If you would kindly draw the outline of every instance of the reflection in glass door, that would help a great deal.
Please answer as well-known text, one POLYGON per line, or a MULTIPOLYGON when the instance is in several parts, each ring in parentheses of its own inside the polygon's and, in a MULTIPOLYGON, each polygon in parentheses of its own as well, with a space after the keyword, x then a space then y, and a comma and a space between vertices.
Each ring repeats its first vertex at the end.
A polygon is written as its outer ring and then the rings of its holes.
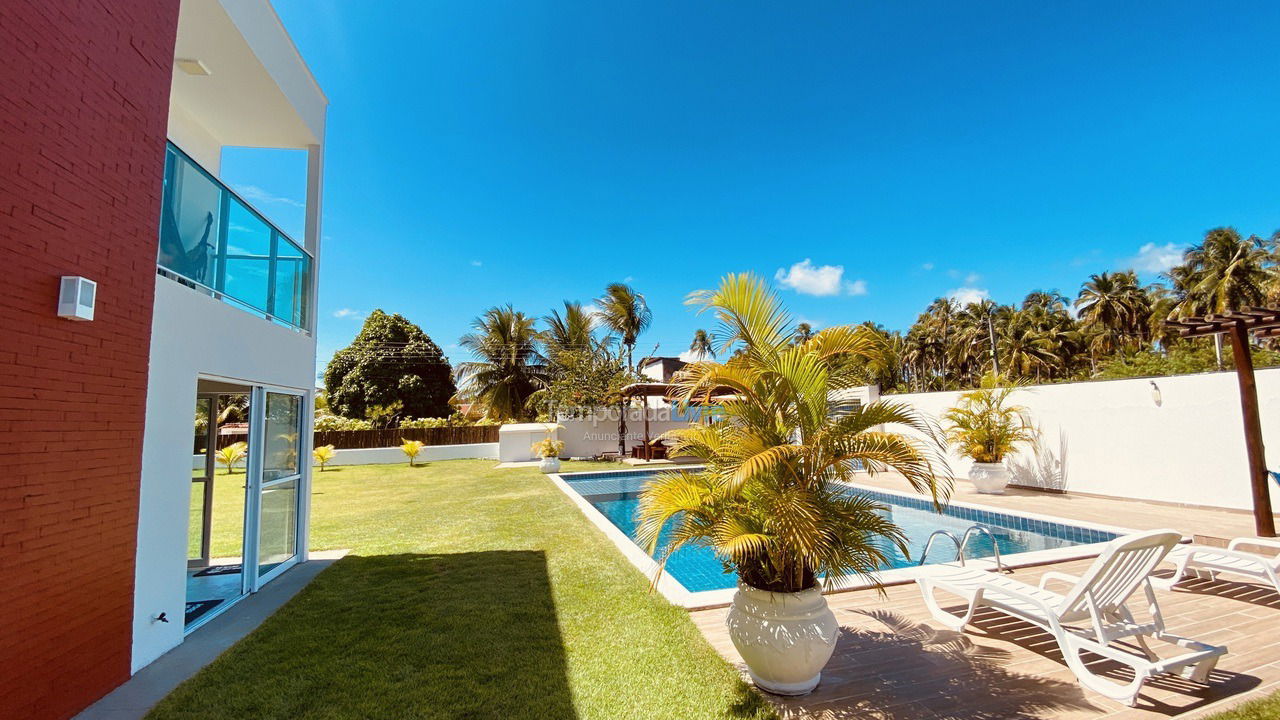
POLYGON ((268 575, 297 557, 298 505, 298 492, 301 479, 302 417, 302 395, 278 392, 265 392, 265 403, 263 423, 263 448, 257 557, 259 584, 266 580, 268 575))

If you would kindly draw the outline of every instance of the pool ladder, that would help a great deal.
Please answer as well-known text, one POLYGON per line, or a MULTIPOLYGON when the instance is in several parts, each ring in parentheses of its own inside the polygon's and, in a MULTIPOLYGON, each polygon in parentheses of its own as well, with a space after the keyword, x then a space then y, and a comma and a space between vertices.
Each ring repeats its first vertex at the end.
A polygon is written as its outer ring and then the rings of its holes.
POLYGON ((918 565, 922 566, 925 562, 934 540, 940 536, 949 538, 956 546, 956 559, 960 562, 961 566, 965 565, 964 549, 972 534, 977 533, 988 535, 992 542, 997 572, 1010 572, 1003 565, 998 544, 994 535, 987 527, 979 524, 975 524, 967 528, 962 538, 957 538, 954 533, 947 530, 941 529, 934 531, 929 537, 920 558, 918 565))

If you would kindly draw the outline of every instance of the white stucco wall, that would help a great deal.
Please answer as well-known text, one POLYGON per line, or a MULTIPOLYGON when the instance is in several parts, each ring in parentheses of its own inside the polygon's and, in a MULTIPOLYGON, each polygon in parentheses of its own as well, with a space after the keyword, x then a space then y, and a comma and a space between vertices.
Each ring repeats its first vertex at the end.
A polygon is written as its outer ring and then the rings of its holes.
MULTIPOLYGON (((476 443, 468 444, 425 446, 414 462, 420 463, 445 460, 462 459, 499 459, 499 443, 476 443)), ((335 451, 335 458, 327 463, 328 467, 375 464, 404 464, 408 461, 406 455, 397 447, 386 448, 340 449, 335 451)), ((312 467, 319 467, 314 462, 312 467)))
MULTIPOLYGON (((558 432, 558 437, 565 442, 564 457, 592 457, 607 451, 618 451, 619 414, 615 408, 598 410, 593 416, 579 419, 560 419, 563 429, 558 432)), ((697 417, 697 411, 684 413, 665 407, 631 408, 627 410, 626 433, 626 445, 628 449, 643 442, 645 412, 649 419, 649 436, 652 441, 668 430, 686 427, 697 417)))
MULTIPOLYGON (((311 391, 314 385, 315 342, 311 336, 276 325, 163 277, 157 277, 153 322, 139 507, 132 668, 136 671, 182 641, 187 553, 187 532, 191 486, 193 420, 198 375, 311 391), (155 623, 150 618, 165 611, 170 623, 155 623)), ((304 469, 300 493, 309 499, 310 474, 304 469)), ((299 547, 305 547, 305 538, 299 538, 299 547)))
MULTIPOLYGON (((1035 386, 1015 393, 1012 401, 1025 407, 1042 434, 1036 446, 1025 448, 1009 461, 1016 484, 1166 502, 1243 509, 1252 509, 1237 378, 1232 372, 1035 386), (1152 395, 1158 387, 1159 403, 1152 395)), ((1258 370, 1257 381, 1268 467, 1280 470, 1280 370, 1258 370)), ((905 402, 936 419, 954 405, 960 392, 885 395, 883 400, 905 402)), ((970 462, 952 454, 950 460, 958 478, 966 475, 970 462)), ((1271 483, 1272 504, 1280 510, 1280 488, 1271 483)))

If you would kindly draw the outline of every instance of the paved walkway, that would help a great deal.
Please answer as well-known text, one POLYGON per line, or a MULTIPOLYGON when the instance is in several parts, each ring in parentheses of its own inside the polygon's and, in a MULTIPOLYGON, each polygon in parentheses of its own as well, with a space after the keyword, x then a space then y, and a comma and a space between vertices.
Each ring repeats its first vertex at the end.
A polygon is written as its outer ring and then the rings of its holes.
MULTIPOLYGON (((961 634, 949 631, 929 615, 916 584, 888 587, 884 596, 868 590, 837 593, 827 596, 843 630, 818 690, 802 699, 772 698, 787 718, 866 718, 876 720, 1036 718, 1131 718, 1196 717, 1247 699, 1280 690, 1280 596, 1272 589, 1244 583, 1193 579, 1158 595, 1170 632, 1229 647, 1207 687, 1174 678, 1159 678, 1146 685, 1136 708, 1129 708, 1080 688, 1049 635, 1035 627, 986 610, 976 618, 977 630, 961 634)), ((1168 527, 1205 539, 1253 535, 1252 517, 1248 513, 1183 507, 1126 500, 1013 489, 1003 496, 978 495, 965 481, 958 482, 954 499, 988 506, 1142 529, 1168 527)), ((731 662, 743 667, 723 625, 727 607, 690 613, 693 620, 714 647, 731 662)), ((1090 565, 1090 559, 1016 570, 1017 579, 1033 584, 1049 569, 1079 574, 1090 565)), ((902 478, 882 474, 867 484, 898 490, 908 489, 902 478)), ((1133 610, 1140 619, 1147 614, 1136 599, 1133 610)), ((1113 668, 1119 680, 1128 672, 1113 668)))
MULTIPOLYGON (((1204 539, 1230 539, 1235 537, 1255 535, 1253 517, 1249 512, 1183 506, 1128 499, 1050 492, 1009 487, 1004 495, 986 495, 977 493, 967 480, 957 479, 952 500, 985 505, 1000 509, 1046 514, 1072 519, 1131 528, 1137 530, 1171 528, 1196 537, 1198 542, 1204 539)), ((862 475, 855 481, 863 484, 907 492, 913 492, 905 480, 894 474, 882 473, 872 478, 862 475)))

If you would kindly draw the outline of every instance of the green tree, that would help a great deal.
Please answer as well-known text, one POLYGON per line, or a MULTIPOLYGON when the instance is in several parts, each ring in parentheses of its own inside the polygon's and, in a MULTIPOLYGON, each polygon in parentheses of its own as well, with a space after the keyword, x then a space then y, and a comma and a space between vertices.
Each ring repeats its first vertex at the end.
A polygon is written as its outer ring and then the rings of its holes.
POLYGON ((399 403, 402 412, 409 417, 445 417, 453 411, 448 402, 456 391, 449 362, 440 349, 419 327, 398 314, 388 314, 379 309, 370 314, 359 333, 349 346, 337 352, 327 365, 324 375, 325 390, 330 409, 339 415, 350 418, 365 418, 373 406, 389 407, 399 403))
POLYGON ((1190 316, 1224 312, 1262 304, 1274 280, 1275 259, 1268 250, 1268 244, 1256 235, 1244 239, 1235 228, 1223 227, 1208 231, 1202 242, 1186 251, 1183 264, 1171 269, 1168 274, 1180 299, 1176 309, 1180 316, 1190 316))
POLYGON ((625 350, 627 368, 634 370, 633 351, 638 338, 652 323, 652 314, 643 295, 625 283, 614 283, 607 286, 605 294, 595 302, 599 308, 598 315, 602 324, 618 335, 625 350))
POLYGON ((526 419, 533 415, 528 400, 533 393, 547 384, 548 376, 546 364, 537 347, 538 334, 533 319, 507 305, 503 307, 494 306, 472 322, 473 332, 462 337, 458 343, 478 359, 459 364, 459 377, 463 396, 484 408, 486 417, 495 420, 526 419))
POLYGON ((550 421, 562 417, 583 417, 598 408, 618 406, 623 402, 621 391, 624 386, 639 379, 629 374, 620 355, 610 352, 606 347, 591 349, 566 350, 557 354, 556 371, 545 388, 534 393, 533 402, 545 410, 550 421))
POLYGON ((699 360, 704 360, 709 357, 714 358, 716 354, 714 350, 709 336, 705 329, 697 329, 689 347, 690 352, 694 354, 699 360))

